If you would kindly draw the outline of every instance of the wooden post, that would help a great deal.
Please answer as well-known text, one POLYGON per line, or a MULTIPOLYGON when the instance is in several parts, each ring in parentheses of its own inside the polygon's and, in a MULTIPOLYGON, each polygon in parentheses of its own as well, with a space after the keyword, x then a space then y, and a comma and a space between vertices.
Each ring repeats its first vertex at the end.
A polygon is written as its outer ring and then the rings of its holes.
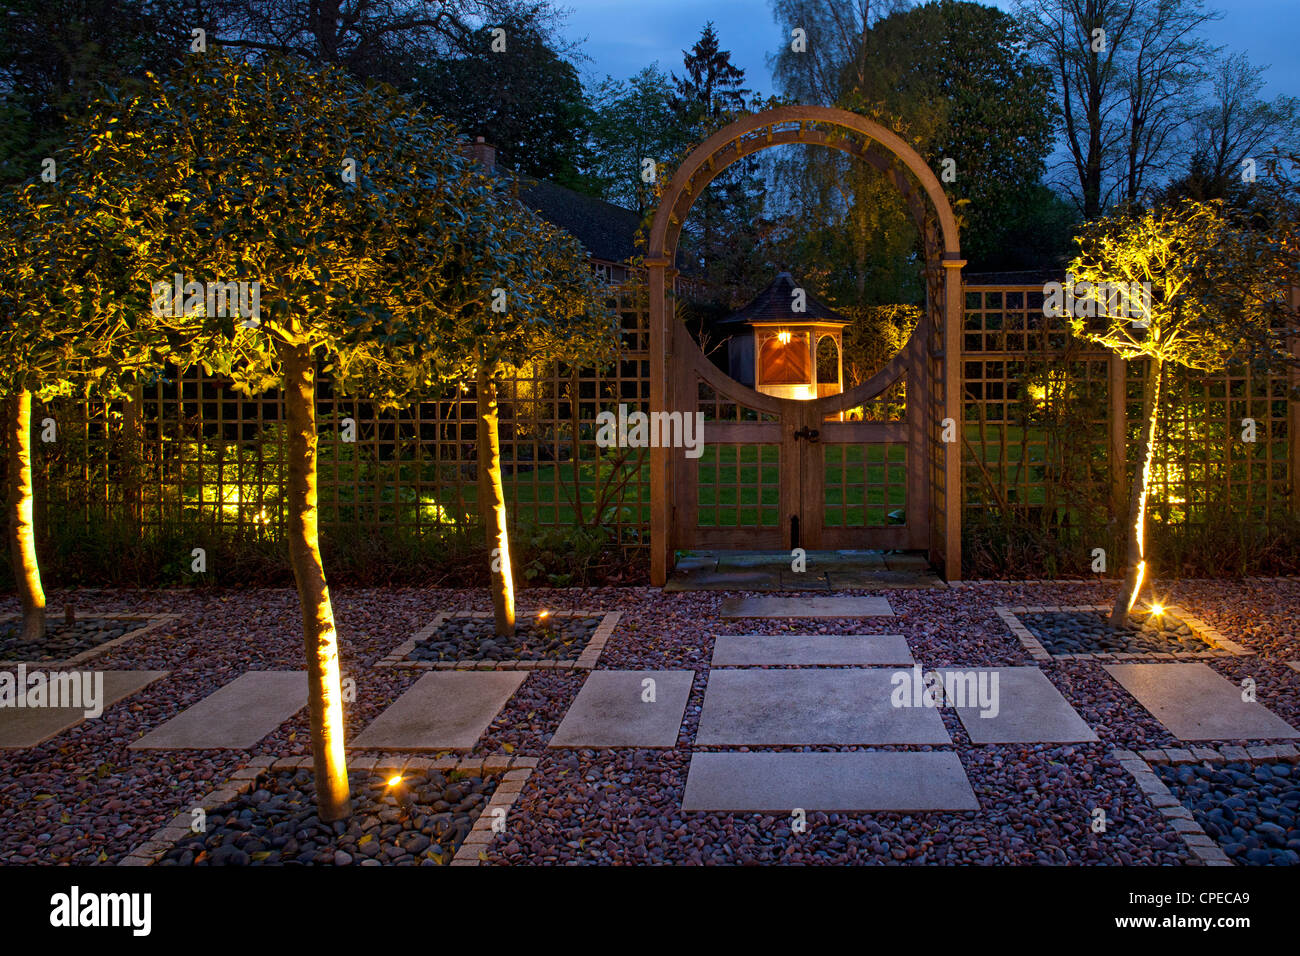
MULTIPOLYGON (((1289 371, 1289 382, 1292 394, 1289 396, 1288 415, 1289 474, 1292 512, 1300 515, 1300 393, 1300 367, 1293 365, 1289 371)), ((1293 315, 1300 315, 1300 286, 1291 286, 1290 304, 1293 315)), ((1294 337, 1291 343, 1291 354, 1300 363, 1300 337, 1294 337)))
POLYGON ((1126 400, 1126 368, 1124 359, 1117 354, 1111 353, 1108 358, 1108 394, 1109 404, 1108 427, 1108 447, 1111 511, 1114 518, 1127 514, 1127 479, 1126 456, 1127 443, 1126 400))
MULTIPOLYGON (((666 371, 670 338, 667 314, 666 289, 668 260, 662 257, 648 258, 646 262, 648 274, 650 341, 650 411, 668 411, 665 404, 667 393, 666 371)), ((661 587, 666 583, 672 548, 668 504, 669 485, 668 464, 669 449, 651 446, 650 452, 651 527, 650 532, 650 578, 653 586, 661 587)))
POLYGON ((945 579, 950 582, 962 580, 962 551, 961 530, 963 490, 961 469, 962 441, 962 332, 964 324, 964 297, 961 275, 966 260, 957 257, 960 253, 945 253, 943 264, 945 270, 944 303, 944 416, 954 421, 957 431, 956 440, 944 444, 944 460, 945 579))

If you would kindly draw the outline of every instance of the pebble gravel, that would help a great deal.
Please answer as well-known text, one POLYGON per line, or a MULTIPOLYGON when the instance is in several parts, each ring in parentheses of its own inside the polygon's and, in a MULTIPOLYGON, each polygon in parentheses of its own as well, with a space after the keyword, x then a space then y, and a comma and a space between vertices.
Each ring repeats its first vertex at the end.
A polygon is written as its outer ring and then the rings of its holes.
MULTIPOLYGON (((890 633, 903 635, 922 667, 1030 666, 1035 663, 995 611, 999 607, 1109 604, 1115 585, 1102 582, 985 584, 952 589, 885 590, 896 616, 855 620, 722 620, 717 613, 728 592, 665 593, 646 587, 520 590, 518 614, 623 612, 597 664, 598 668, 691 669, 696 674, 677 747, 671 749, 549 750, 546 745, 586 679, 583 670, 532 670, 468 756, 532 756, 540 761, 510 813, 508 828, 485 849, 487 863, 957 863, 1184 864, 1197 862, 1168 821, 1149 803, 1110 752, 1182 745, 1093 661, 1043 663, 1042 670, 1101 739, 1086 745, 1013 744, 973 746, 950 710, 942 715, 982 809, 959 813, 809 813, 807 832, 795 833, 788 818, 761 814, 683 813, 680 808, 716 633, 890 633), (1104 808, 1108 827, 1098 834, 1091 826, 1095 809, 1104 808)), ((93 663, 97 669, 165 669, 169 675, 36 748, 0 751, 0 863, 113 864, 183 810, 196 805, 254 756, 301 756, 310 748, 305 710, 247 751, 128 751, 129 743, 250 669, 301 669, 300 612, 292 589, 151 591, 76 591, 75 604, 106 614, 176 613, 179 618, 107 652, 93 663)), ((1182 607, 1255 654, 1211 659, 1205 664, 1235 682, 1254 680, 1259 702, 1300 728, 1300 676, 1285 663, 1300 659, 1300 581, 1157 583, 1159 600, 1182 607)), ((423 674, 418 668, 374 666, 440 613, 490 612, 485 590, 337 588, 332 595, 340 635, 342 676, 356 680, 356 699, 345 712, 347 736, 354 737, 423 674)), ((17 613, 17 602, 0 600, 0 613, 17 613)), ((50 603, 74 598, 54 591, 50 603)), ((1269 741, 1218 741, 1239 746, 1269 741)))

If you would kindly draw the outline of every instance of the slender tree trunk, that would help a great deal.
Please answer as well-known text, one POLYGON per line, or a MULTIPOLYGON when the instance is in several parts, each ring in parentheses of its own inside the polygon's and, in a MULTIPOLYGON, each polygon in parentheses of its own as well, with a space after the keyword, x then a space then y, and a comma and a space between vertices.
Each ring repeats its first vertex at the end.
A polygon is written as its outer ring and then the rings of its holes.
POLYGON ((516 622, 514 594, 500 456, 499 413, 495 378, 480 362, 477 374, 476 407, 477 411, 478 471, 480 509, 485 525, 488 548, 492 550, 491 587, 497 636, 513 636, 516 622))
POLYGON ((1126 571, 1121 590, 1117 597, 1109 619, 1111 627, 1119 627, 1124 624, 1142 589, 1146 572, 1145 547, 1146 508, 1155 448, 1156 429, 1160 411, 1164 374, 1163 363, 1158 359, 1150 359, 1144 389, 1144 404, 1145 418, 1139 454, 1138 469, 1130 488, 1129 517, 1126 546, 1126 571))
POLYGON ((33 481, 31 465, 31 391, 22 390, 15 393, 8 401, 8 421, 9 425, 7 473, 11 563, 17 592, 22 607, 22 640, 39 641, 45 637, 46 605, 35 545, 33 514, 33 481))
POLYGON ((282 348, 288 440, 288 532, 290 555, 301 604, 305 652, 307 661, 310 717, 318 816, 325 822, 346 818, 352 812, 345 759, 342 700, 337 634, 319 549, 317 500, 317 430, 315 408, 315 366, 309 347, 301 345, 282 348))

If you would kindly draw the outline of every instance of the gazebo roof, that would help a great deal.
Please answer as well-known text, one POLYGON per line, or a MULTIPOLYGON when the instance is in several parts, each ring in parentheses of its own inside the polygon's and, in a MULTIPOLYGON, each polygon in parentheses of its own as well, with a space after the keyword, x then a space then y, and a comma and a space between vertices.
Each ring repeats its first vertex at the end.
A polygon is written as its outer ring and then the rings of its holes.
POLYGON ((766 322, 815 323, 830 323, 847 326, 850 321, 814 298, 805 287, 805 312, 793 312, 793 290, 800 287, 789 272, 782 272, 750 302, 732 315, 719 321, 717 325, 736 325, 766 322))

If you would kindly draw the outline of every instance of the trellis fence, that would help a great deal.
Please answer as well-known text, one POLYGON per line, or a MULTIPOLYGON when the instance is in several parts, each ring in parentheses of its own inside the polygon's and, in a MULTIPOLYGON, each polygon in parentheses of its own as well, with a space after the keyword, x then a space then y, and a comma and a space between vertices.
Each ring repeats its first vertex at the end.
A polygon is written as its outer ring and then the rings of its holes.
MULTIPOLYGON (((957 368, 964 396, 963 501, 967 527, 978 530, 993 518, 1037 522, 1083 542, 1103 539, 1126 509, 1126 457, 1133 456, 1141 414, 1141 368, 1071 338, 1059 322, 1042 316, 1042 286, 967 286, 962 355, 957 368)), ((147 386, 132 403, 60 403, 34 409, 39 524, 69 530, 120 520, 142 529, 197 522, 241 535, 276 537, 286 520, 281 495, 286 477, 283 417, 279 395, 243 397, 222 380, 190 372, 147 386), (55 441, 40 441, 42 420, 54 419, 55 441)), ((597 447, 596 413, 621 403, 648 411, 651 369, 644 297, 630 286, 616 293, 623 335, 617 360, 602 368, 553 367, 525 370, 502 388, 502 449, 507 497, 514 522, 532 527, 602 527, 619 548, 646 548, 650 505, 646 451, 597 447)), ((1158 452, 1151 520, 1169 528, 1193 529, 1230 508, 1240 521, 1265 527, 1296 515, 1300 464, 1300 411, 1294 370, 1242 371, 1216 375, 1174 374, 1158 452)), ((319 401, 321 521, 326 526, 416 536, 465 526, 476 513, 475 419, 472 384, 394 414, 380 414, 364 402, 336 395, 322 382, 319 401)))

